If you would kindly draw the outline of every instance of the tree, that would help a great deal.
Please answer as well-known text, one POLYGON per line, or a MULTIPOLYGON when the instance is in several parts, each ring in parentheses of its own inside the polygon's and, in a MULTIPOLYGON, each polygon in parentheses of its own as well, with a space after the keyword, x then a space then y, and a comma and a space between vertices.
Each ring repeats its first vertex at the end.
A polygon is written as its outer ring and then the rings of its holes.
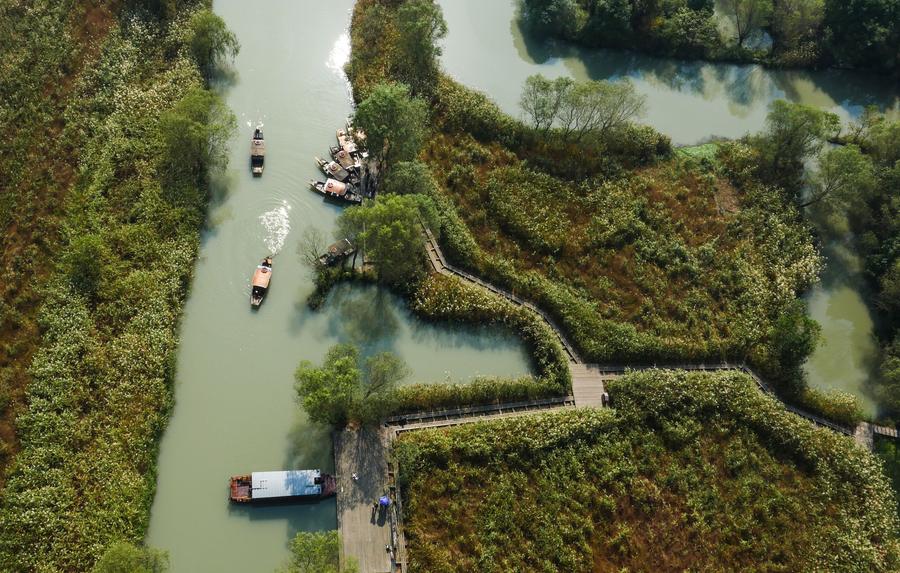
POLYGON ((838 63, 848 66, 878 68, 888 70, 897 70, 900 64, 900 3, 895 0, 825 0, 825 27, 828 32, 826 41, 830 51, 838 63))
POLYGON ((341 235, 349 237, 355 245, 363 250, 363 254, 376 265, 379 281, 399 287, 405 287, 416 280, 424 271, 424 258, 425 254, 422 234, 420 200, 414 196, 383 195, 377 202, 346 209, 338 219, 338 227, 341 235))
POLYGON ((550 81, 539 74, 527 78, 519 104, 530 118, 535 129, 546 132, 554 125, 560 129, 562 137, 580 140, 588 133, 603 135, 612 130, 620 128, 643 113, 645 109, 645 97, 637 93, 632 83, 627 79, 615 82, 605 81, 595 81, 575 82, 567 78, 550 81))
POLYGON ((438 78, 441 49, 437 42, 447 34, 447 25, 444 19, 440 5, 433 0, 406 0, 397 11, 397 33, 400 52, 398 56, 400 71, 400 77, 412 87, 412 92, 416 94, 431 94, 438 78))
MULTIPOLYGON (((586 15, 575 0, 522 0, 522 16, 524 21, 531 30, 540 34, 560 37, 572 40, 580 30, 583 23, 586 19, 586 15)), ((601 2, 592 2, 591 5, 601 2)))
POLYGON ((772 22, 773 31, 781 47, 790 49, 795 47, 805 40, 812 40, 816 41, 823 21, 825 7, 824 0, 777 0, 774 11, 772 22))
POLYGON ((167 186, 170 200, 185 201, 204 200, 205 196, 189 196, 183 187, 204 188, 209 170, 223 167, 227 162, 227 143, 236 125, 235 117, 218 95, 208 90, 194 87, 173 108, 162 115, 159 125, 161 139, 166 149, 165 159, 160 167, 167 186))
POLYGON ((767 128, 761 135, 750 139, 750 143, 756 148, 761 156, 757 170, 762 181, 780 186, 799 197, 802 181, 805 159, 817 153, 828 139, 836 136, 840 130, 840 119, 834 114, 810 106, 777 100, 771 104, 766 122, 767 128))
POLYGON ((384 352, 370 357, 366 360, 363 370, 363 386, 356 410, 357 415, 361 421, 368 423, 376 423, 392 410, 395 402, 395 395, 394 391, 399 383, 410 375, 410 370, 404 361, 391 352, 384 352))
POLYGON ((806 304, 804 300, 794 300, 784 311, 775 322, 770 335, 775 354, 779 367, 781 380, 794 394, 799 394, 804 386, 802 366, 818 344, 821 329, 818 323, 808 316, 806 304))
POLYGON ((295 374, 297 392, 302 401, 303 407, 312 421, 341 427, 349 421, 361 384, 361 374, 358 365, 359 356, 356 348, 350 345, 337 345, 328 350, 322 367, 317 367, 308 361, 302 361, 295 374))
POLYGON ((194 13, 189 22, 190 36, 190 48, 197 64, 208 82, 216 68, 227 58, 233 59, 237 54, 240 48, 237 38, 227 27, 224 21, 209 9, 203 9, 194 13))
POLYGON ((812 186, 813 190, 810 198, 801 204, 801 208, 824 202, 832 209, 846 209, 847 205, 855 197, 865 198, 876 185, 874 168, 870 159, 864 155, 856 145, 848 145, 830 149, 821 155, 818 172, 813 177, 812 186))
POLYGON ((383 181, 381 189, 384 193, 401 194, 417 194, 429 195, 438 187, 428 166, 420 161, 415 160, 398 162, 383 181))
POLYGON ((527 78, 520 99, 520 106, 531 121, 532 126, 539 131, 546 132, 551 128, 560 111, 563 102, 576 84, 571 78, 562 77, 552 81, 540 74, 535 74, 527 78))
POLYGON ((355 563, 349 563, 342 569, 339 564, 340 540, 338 532, 334 530, 319 532, 298 532, 290 544, 291 557, 287 566, 281 569, 281 573, 354 573, 359 570, 355 563))
POLYGON ((723 0, 722 4, 726 12, 732 16, 735 26, 738 45, 742 47, 747 38, 755 31, 767 25, 773 10, 772 0, 723 0))
POLYGON ((409 87, 403 84, 391 83, 377 85, 366 99, 360 103, 354 118, 355 125, 365 132, 370 151, 378 158, 382 171, 389 171, 391 166, 400 161, 410 161, 416 158, 426 135, 427 107, 424 101, 410 96, 409 87))
POLYGON ((311 420, 341 427, 351 421, 376 422, 392 409, 395 386, 410 374, 405 363, 394 354, 387 352, 369 357, 361 368, 359 352, 355 345, 341 344, 332 347, 327 353, 322 367, 317 367, 308 361, 301 362, 295 374, 297 391, 304 408, 311 420))
POLYGON ((115 543, 108 547, 105 553, 96 563, 91 571, 95 573, 163 573, 168 570, 168 556, 166 552, 143 546, 139 547, 123 541, 115 543))
POLYGON ((644 113, 646 106, 646 97, 637 93, 629 78, 613 82, 607 80, 579 82, 564 100, 563 105, 567 120, 562 127, 565 133, 574 133, 578 141, 586 134, 592 132, 603 135, 613 130, 621 128, 644 113))
POLYGON ((302 234, 297 249, 297 251, 303 261, 311 270, 316 271, 322 266, 319 259, 327 247, 324 233, 318 227, 307 227, 302 234))

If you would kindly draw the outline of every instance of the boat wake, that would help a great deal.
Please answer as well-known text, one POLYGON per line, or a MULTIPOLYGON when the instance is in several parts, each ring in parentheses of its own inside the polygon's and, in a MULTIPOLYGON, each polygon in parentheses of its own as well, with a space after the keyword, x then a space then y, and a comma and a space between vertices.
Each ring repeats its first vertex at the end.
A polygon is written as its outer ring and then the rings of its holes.
POLYGON ((349 34, 344 31, 336 40, 329 54, 326 66, 341 77, 342 79, 346 79, 344 72, 344 67, 349 61, 351 49, 349 34))
POLYGON ((286 238, 290 231, 290 220, 289 215, 290 207, 286 201, 282 201, 282 205, 259 216, 259 220, 265 230, 265 234, 264 241, 269 251, 273 255, 278 254, 283 247, 286 238))

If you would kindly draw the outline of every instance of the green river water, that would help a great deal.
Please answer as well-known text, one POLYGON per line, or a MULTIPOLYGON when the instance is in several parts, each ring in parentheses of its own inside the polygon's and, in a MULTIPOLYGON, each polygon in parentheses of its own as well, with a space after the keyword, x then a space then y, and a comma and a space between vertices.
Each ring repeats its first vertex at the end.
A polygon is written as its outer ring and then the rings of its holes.
MULTIPOLYGON (((216 0, 213 6, 239 38, 242 48, 235 62, 235 79, 223 92, 240 125, 230 147, 231 164, 210 214, 181 328, 175 410, 160 447, 158 484, 147 542, 170 552, 174 572, 264 572, 274 570, 288 555, 287 543, 297 531, 335 528, 334 500, 313 505, 274 507, 234 507, 227 502, 227 477, 256 470, 299 468, 333 469, 330 436, 307 422, 295 402, 292 373, 300 359, 320 361, 327 348, 337 342, 356 342, 367 352, 394 350, 409 363, 416 381, 467 379, 479 374, 516 375, 530 371, 527 355, 516 338, 498 330, 453 328, 417 322, 393 296, 374 288, 340 288, 320 312, 309 312, 303 304, 313 285, 295 250, 303 229, 314 225, 330 233, 339 211, 306 189, 306 180, 318 176, 312 157, 324 154, 351 108, 346 81, 340 70, 350 51, 347 30, 352 0, 312 1, 271 0, 264 3, 216 0), (249 311, 249 277, 260 257, 277 250, 271 291, 259 313, 249 311), (247 166, 250 134, 256 124, 263 124, 268 150, 265 175, 254 181, 247 166)), ((599 78, 629 75, 649 98, 646 121, 684 144, 713 135, 735 136, 761 127, 768 101, 782 95, 833 109, 848 118, 869 102, 897 108, 897 99, 873 83, 838 73, 767 72, 758 68, 679 63, 604 51, 581 51, 528 41, 518 29, 512 1, 443 0, 442 5, 450 28, 443 59, 445 68, 458 79, 488 93, 514 114, 522 81, 531 73, 599 78)), ((865 351, 840 343, 853 333, 854 340, 871 340, 869 314, 837 282, 812 294, 812 313, 837 340, 829 345, 819 384, 829 386, 830 369, 860 364, 865 351)))

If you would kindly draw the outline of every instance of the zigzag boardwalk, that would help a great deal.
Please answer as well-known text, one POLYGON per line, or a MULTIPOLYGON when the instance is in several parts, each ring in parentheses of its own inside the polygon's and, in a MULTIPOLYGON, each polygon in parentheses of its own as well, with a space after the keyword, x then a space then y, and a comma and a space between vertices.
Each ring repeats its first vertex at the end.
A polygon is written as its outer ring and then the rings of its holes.
MULTIPOLYGON (((639 370, 647 367, 638 366, 585 364, 573 346, 566 338, 561 328, 543 311, 530 302, 447 263, 438 243, 430 230, 423 223, 423 232, 426 249, 431 265, 435 272, 448 276, 454 276, 464 281, 478 286, 505 298, 513 304, 526 308, 538 315, 554 332, 568 356, 573 383, 573 393, 576 406, 602 406, 601 397, 605 390, 604 381, 623 374, 628 370, 639 370)), ((711 371, 738 370, 750 376, 764 393, 780 400, 771 388, 745 364, 692 364, 660 365, 661 368, 695 371, 711 371)), ((850 436, 854 436, 854 429, 842 426, 787 404, 783 404, 787 410, 800 416, 819 426, 850 436)), ((874 425, 871 430, 874 434, 895 439, 899 437, 897 430, 874 425)), ((860 441, 867 444, 871 447, 871 442, 860 441)))

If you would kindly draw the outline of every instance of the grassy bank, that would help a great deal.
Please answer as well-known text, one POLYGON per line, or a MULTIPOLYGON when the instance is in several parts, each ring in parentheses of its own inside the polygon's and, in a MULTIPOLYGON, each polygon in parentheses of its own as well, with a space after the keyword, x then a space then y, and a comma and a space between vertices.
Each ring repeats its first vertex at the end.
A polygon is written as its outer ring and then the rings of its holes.
POLYGON ((15 427, 19 448, 10 466, 0 502, 0 569, 12 571, 83 571, 115 540, 139 541, 146 527, 154 488, 157 442, 171 406, 178 319, 188 288, 206 205, 206 172, 217 159, 233 120, 214 94, 206 90, 196 49, 203 25, 193 16, 203 3, 153 4, 154 10, 135 4, 84 5, 75 2, 39 3, 28 10, 8 4, 3 8, 22 43, 4 46, 4 88, 19 86, 13 104, 3 110, 25 123, 15 136, 25 153, 8 153, 1 158, 16 185, 3 224, 16 232, 20 246, 6 242, 3 256, 13 259, 13 288, 25 287, 29 302, 3 309, 23 321, 38 320, 17 343, 28 349, 12 371, 25 398, 17 401, 15 427), (35 182, 31 174, 43 172, 33 161, 38 155, 53 179, 35 182), (29 265, 38 270, 41 281, 30 281, 29 265))
POLYGON ((584 410, 403 434, 397 443, 411 571, 619 571, 623 570, 894 571, 900 564, 900 536, 896 502, 876 462, 849 439, 812 426, 787 412, 775 401, 759 394, 747 377, 737 374, 692 374, 652 371, 629 375, 610 384, 615 410, 584 410))

